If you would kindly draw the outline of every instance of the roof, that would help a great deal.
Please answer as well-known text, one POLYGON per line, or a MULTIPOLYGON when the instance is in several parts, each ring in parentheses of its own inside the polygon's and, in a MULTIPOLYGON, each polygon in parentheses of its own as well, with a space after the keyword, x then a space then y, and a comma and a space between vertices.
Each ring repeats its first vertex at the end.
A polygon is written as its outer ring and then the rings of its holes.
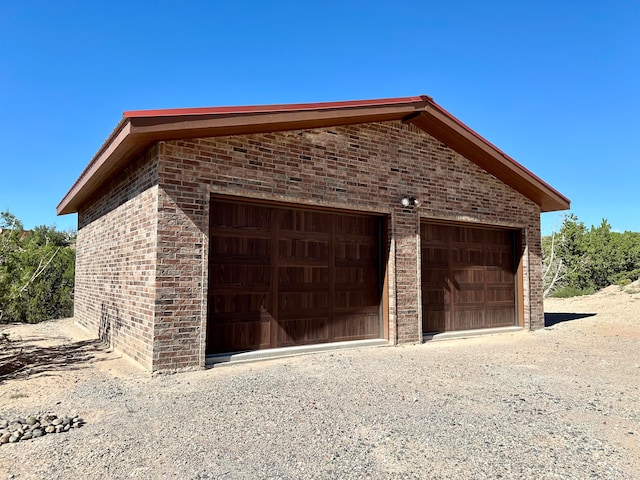
POLYGON ((158 141, 305 129, 374 122, 401 120, 415 125, 475 163, 540 206, 543 212, 569 209, 571 201, 460 121, 426 95, 412 97, 317 103, 252 106, 213 107, 132 111, 125 111, 122 119, 58 205, 57 210, 58 215, 77 212, 84 202, 102 185, 148 147, 158 141))

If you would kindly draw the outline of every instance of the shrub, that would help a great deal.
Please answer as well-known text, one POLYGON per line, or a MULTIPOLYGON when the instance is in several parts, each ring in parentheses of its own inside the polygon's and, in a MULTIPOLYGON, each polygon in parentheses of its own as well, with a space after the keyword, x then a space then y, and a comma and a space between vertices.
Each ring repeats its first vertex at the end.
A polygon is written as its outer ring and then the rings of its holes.
POLYGON ((562 287, 553 292, 550 296, 557 298, 566 298, 578 296, 591 295, 595 293, 594 289, 589 287, 582 289, 574 287, 566 286, 567 287, 562 287))
POLYGON ((73 312, 73 296, 75 261, 75 252, 73 248, 74 234, 57 231, 54 227, 39 226, 30 231, 24 230, 21 222, 9 212, 0 212, 0 322, 22 322, 35 323, 45 320, 70 316, 73 312))

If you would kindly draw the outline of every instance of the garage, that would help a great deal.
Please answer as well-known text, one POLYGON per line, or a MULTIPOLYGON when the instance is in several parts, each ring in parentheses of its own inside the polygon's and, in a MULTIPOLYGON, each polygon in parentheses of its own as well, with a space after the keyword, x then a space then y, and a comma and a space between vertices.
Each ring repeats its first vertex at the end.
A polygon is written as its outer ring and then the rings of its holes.
POLYGON ((322 343, 380 338, 383 332, 381 310, 381 275, 383 260, 383 218, 379 216, 243 201, 213 196, 210 205, 209 258, 209 285, 206 354, 216 354, 322 343))
POLYGON ((58 214, 78 214, 74 316, 77 322, 98 336, 108 328, 110 345, 152 372, 202 368, 215 363, 350 346, 350 340, 359 345, 416 343, 426 334, 514 324, 527 330, 544 327, 540 229, 540 213, 569 209, 571 201, 426 96, 278 105, 250 105, 127 111, 58 205, 58 214))
POLYGON ((421 221, 421 261, 423 329, 423 334, 512 326, 517 325, 516 276, 516 230, 503 229, 421 221))

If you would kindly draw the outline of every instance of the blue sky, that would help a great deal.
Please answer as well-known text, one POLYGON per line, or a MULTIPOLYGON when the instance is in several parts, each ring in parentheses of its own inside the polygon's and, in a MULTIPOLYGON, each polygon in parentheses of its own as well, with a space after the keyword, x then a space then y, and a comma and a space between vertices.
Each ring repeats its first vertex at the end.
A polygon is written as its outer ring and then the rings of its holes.
MULTIPOLYGON (((309 102, 393 97, 428 94, 446 109, 572 200, 572 211, 588 226, 607 218, 614 230, 640 230, 640 2, 634 1, 432 1, 241 1, 228 2, 128 1, 23 1, 0 4, 0 210, 9 209, 29 227, 54 224, 63 229, 76 227, 76 215, 56 217, 55 207, 126 110, 181 107, 309 102)), ((543 215, 543 232, 548 232, 562 217, 556 213, 543 215)))

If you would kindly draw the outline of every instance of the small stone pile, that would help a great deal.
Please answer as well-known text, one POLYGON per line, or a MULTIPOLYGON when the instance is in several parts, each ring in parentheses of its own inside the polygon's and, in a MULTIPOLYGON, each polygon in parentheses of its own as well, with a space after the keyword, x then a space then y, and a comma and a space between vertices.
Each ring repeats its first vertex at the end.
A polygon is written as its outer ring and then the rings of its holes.
POLYGON ((84 421, 77 416, 73 417, 59 417, 54 414, 45 414, 40 416, 29 416, 23 419, 21 418, 10 421, 0 418, 0 445, 8 443, 14 443, 25 440, 34 439, 49 434, 66 432, 73 428, 78 428, 84 425, 84 421))

